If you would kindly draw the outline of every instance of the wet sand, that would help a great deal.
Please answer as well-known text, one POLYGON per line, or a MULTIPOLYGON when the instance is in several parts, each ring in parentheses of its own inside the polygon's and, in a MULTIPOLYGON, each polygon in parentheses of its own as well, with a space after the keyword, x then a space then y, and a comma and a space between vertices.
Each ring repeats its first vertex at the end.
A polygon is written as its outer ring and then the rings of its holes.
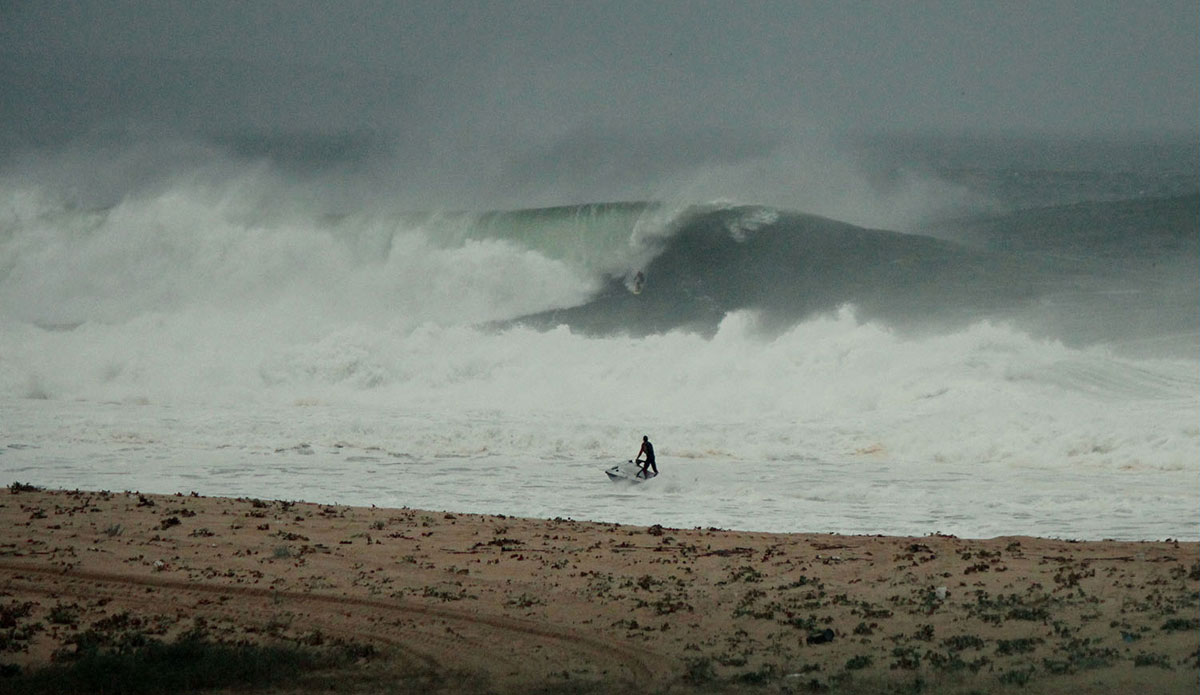
MULTIPOLYGON (((213 641, 312 646, 363 645, 361 658, 322 681, 321 688, 344 692, 716 692, 749 690, 765 692, 909 692, 1194 693, 1200 683, 1200 550, 1195 542, 1080 542, 1022 537, 969 540, 946 536, 900 537, 754 533, 714 529, 683 529, 259 500, 9 488, 0 492, 0 663, 25 670, 70 661, 83 633, 108 634, 114 644, 130 632, 165 642, 200 632, 213 641)), ((308 692, 299 682, 277 692, 308 692)))

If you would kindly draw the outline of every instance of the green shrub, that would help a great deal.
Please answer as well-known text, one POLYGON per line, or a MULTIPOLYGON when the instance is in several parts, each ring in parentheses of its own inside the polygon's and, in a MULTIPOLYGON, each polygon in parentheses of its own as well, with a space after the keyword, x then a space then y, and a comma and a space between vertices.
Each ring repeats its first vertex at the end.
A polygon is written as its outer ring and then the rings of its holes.
POLYGON ((85 637, 77 645, 80 649, 65 663, 59 663, 33 672, 16 675, 0 680, 0 693, 20 693, 24 695, 47 695, 61 693, 119 693, 125 695, 161 695, 210 689, 257 687, 292 681, 297 674, 347 663, 351 657, 348 653, 321 652, 299 647, 218 644, 198 639, 185 639, 169 644, 150 640, 137 645, 127 643, 111 649, 94 648, 85 637))
POLYGON ((1193 632, 1200 629, 1200 618, 1173 618, 1166 621, 1161 628, 1163 631, 1189 631, 1193 632))

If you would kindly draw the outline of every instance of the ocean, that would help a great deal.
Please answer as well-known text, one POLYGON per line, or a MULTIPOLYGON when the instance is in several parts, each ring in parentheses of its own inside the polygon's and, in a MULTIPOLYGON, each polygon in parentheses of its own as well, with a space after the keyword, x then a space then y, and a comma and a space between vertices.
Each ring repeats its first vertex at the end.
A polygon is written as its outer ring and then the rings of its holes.
MULTIPOLYGON (((355 178, 296 174, 297 164, 260 159, 227 170, 183 163, 165 177, 125 177, 97 199, 48 174, 11 165, 0 181, 0 476, 41 486, 248 497, 763 531, 1196 540, 1200 535, 1200 180, 1196 143, 1053 141, 894 136, 857 140, 852 159, 853 187, 787 196, 788 180, 724 197, 709 184, 639 198, 493 207, 400 205, 375 189, 354 192, 355 178), (661 477, 641 485, 613 485, 602 469, 634 457, 644 434, 656 445, 661 477), (337 179, 339 196, 313 195, 337 179)), ((67 158, 60 167, 103 167, 67 158)))

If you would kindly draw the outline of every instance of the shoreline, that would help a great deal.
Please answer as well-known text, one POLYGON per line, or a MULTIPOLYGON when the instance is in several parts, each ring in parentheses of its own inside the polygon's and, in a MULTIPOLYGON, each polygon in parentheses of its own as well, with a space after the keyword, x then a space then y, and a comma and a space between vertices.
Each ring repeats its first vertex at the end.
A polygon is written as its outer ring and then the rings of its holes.
POLYGON ((332 682, 352 692, 420 681, 424 690, 518 692, 536 688, 549 692, 717 692, 752 687, 771 692, 814 690, 856 692, 921 684, 935 692, 1106 692, 1145 687, 1155 692, 1195 692, 1200 676, 1200 543, 1180 541, 1077 541, 1027 537, 856 536, 634 526, 613 523, 217 497, 26 489, 15 486, 0 493, 0 597, 7 637, 0 662, 23 673, 77 659, 89 631, 115 644, 132 634, 167 643, 201 628, 212 641, 231 643, 369 646, 370 654, 336 669, 332 682))

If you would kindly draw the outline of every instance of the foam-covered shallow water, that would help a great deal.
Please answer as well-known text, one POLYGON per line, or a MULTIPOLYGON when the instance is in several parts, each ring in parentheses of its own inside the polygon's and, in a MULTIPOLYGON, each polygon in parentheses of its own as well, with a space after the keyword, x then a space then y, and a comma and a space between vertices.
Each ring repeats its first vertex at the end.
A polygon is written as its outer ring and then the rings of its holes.
POLYGON ((559 451, 570 446, 529 425, 472 420, 440 420, 410 413, 373 411, 367 418, 351 409, 322 406, 284 406, 251 410, 196 410, 172 406, 8 401, 1 408, 5 422, 24 437, 5 442, 0 465, 6 478, 55 487, 240 496, 491 513, 548 518, 558 517, 686 527, 700 526, 770 531, 909 534, 948 533, 965 537, 1028 535, 1086 539, 1196 538, 1198 520, 1193 470, 1123 469, 1083 466, 1076 470, 1030 463, 984 461, 973 464, 898 462, 882 452, 843 455, 832 461, 815 458, 757 459, 718 453, 681 457, 660 437, 660 477, 645 484, 611 483, 601 469, 637 450, 634 438, 621 451, 616 434, 634 430, 613 424, 591 430, 596 437, 612 436, 585 453, 559 451), (478 450, 435 455, 390 450, 411 438, 445 441, 448 449, 464 449, 469 432, 490 427, 490 436, 526 445, 496 454, 477 441, 478 450))
MULTIPOLYGON (((765 342, 733 316, 712 339, 681 333, 636 341, 524 330, 411 337, 375 348, 383 383, 365 391, 319 381, 197 400, 178 384, 123 391, 121 398, 7 398, 1 401, 0 476, 50 486, 232 495, 658 524, 779 531, 911 534, 939 532, 972 537, 1018 534, 1095 539, 1196 538, 1200 522, 1195 484, 1198 429, 1194 364, 1176 360, 1136 360, 1040 342, 1000 326, 978 325, 958 335, 902 339, 842 312, 765 342), (601 469, 635 455, 643 431, 656 441, 663 476, 633 487, 609 482, 601 469), (447 356, 439 347, 453 344, 461 352, 447 356)), ((347 344, 338 354, 347 362, 364 352, 347 344)))

